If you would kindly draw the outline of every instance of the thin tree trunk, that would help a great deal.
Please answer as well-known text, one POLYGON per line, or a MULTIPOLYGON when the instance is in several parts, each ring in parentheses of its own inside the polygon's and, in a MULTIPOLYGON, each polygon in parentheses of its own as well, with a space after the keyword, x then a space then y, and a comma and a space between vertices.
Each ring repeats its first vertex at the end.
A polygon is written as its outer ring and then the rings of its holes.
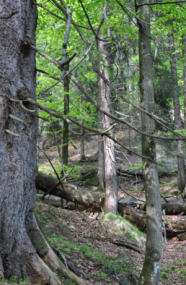
MULTIPOLYGON (((84 138, 84 136, 83 136, 82 136, 81 141, 81 149, 80 156, 80 160, 85 160, 86 159, 85 154, 84 138)), ((82 127, 81 130, 83 135, 84 135, 85 131, 82 127)))
MULTIPOLYGON (((173 30, 172 28, 169 32, 170 50, 170 58, 171 72, 173 89, 173 93, 174 113, 175 127, 177 130, 181 129, 181 120, 180 111, 179 92, 177 77, 176 60, 176 58, 174 52, 175 52, 174 43, 174 37, 173 30)), ((180 141, 177 142, 177 154, 178 174, 178 189, 182 191, 184 190, 186 181, 185 174, 185 163, 184 146, 184 142, 180 140, 180 141)))
MULTIPOLYGON (((66 165, 68 164, 68 152, 69 134, 69 126, 67 122, 65 120, 64 122, 63 138, 62 145, 62 156, 63 164, 66 165)), ((68 115, 69 111, 69 78, 68 76, 64 78, 64 92, 68 92, 64 94, 64 115, 68 115)), ((69 64, 66 69, 68 72, 69 68, 69 64)))
MULTIPOLYGON (((138 283, 139 284, 158 285, 161 267, 162 247, 162 234, 161 230, 162 226, 161 215, 161 204, 159 182, 156 164, 147 159, 143 159, 143 164, 144 182, 146 201, 147 231, 147 236, 145 258, 142 271, 138 283)), ((154 113, 154 100, 153 77, 152 67, 151 44, 150 37, 150 25, 139 22, 138 20, 139 30, 139 55, 140 75, 139 88, 140 86, 141 107, 151 113, 154 113)), ((153 139, 142 135, 142 154, 156 161, 156 156, 155 143, 153 139)), ((141 116, 142 124, 142 130, 148 133, 153 134, 155 131, 155 122, 142 112, 141 116)), ((140 9, 140 18, 150 24, 149 6, 143 6, 140 9)), ((139 4, 149 3, 149 0, 139 0, 139 4)))
MULTIPOLYGON (((114 142, 110 139, 107 137, 104 138, 104 146, 105 168, 105 184, 106 189, 105 196, 104 211, 109 212, 117 214, 118 195, 117 182, 116 164, 115 157, 115 153, 114 142)), ((99 84, 100 88, 99 92, 101 92, 102 107, 108 112, 112 112, 111 105, 111 92, 110 87, 106 85, 104 81, 100 78, 99 80, 99 84)), ((104 62, 104 65, 108 66, 108 59, 107 54, 108 56, 107 45, 102 41, 98 41, 98 47, 101 53, 100 56, 104 62)), ((111 119, 108 117, 104 115, 103 118, 103 127, 106 128, 110 128, 112 123, 111 119)), ((109 74, 107 68, 100 66, 101 70, 104 74, 107 79, 109 80, 109 74)), ((109 131, 109 134, 113 136, 113 129, 109 131)))
POLYGON ((184 60, 183 71, 184 87, 184 126, 186 129, 186 34, 183 34, 183 56, 184 60))
MULTIPOLYGON (((104 139, 102 136, 98 136, 98 181, 102 188, 103 189, 105 189, 105 165, 104 148, 104 139)), ((99 75, 98 78, 98 103, 99 107, 102 107, 102 99, 101 95, 102 81, 99 75)), ((98 126, 101 130, 103 127, 103 115, 102 113, 98 111, 98 126)), ((101 57, 99 54, 99 58, 98 60, 100 64, 101 62, 101 57)))

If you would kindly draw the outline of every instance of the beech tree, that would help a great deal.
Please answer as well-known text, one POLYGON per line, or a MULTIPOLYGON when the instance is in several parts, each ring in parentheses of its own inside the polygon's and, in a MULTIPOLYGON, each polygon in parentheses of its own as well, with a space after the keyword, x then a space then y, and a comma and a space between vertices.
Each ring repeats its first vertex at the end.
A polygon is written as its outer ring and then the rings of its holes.
MULTIPOLYGON (((101 159, 100 167, 104 169, 102 169, 102 173, 103 177, 101 177, 101 182, 105 180, 105 196, 104 211, 112 213, 117 214, 118 195, 117 182, 116 164, 115 153, 114 141, 107 137, 104 137, 104 142, 103 149, 100 141, 99 146, 100 147, 99 154, 103 151, 104 155, 104 159, 102 153, 100 156, 100 161, 101 159)), ((111 96, 111 91, 110 86, 107 85, 102 78, 99 78, 99 83, 98 87, 99 89, 98 93, 100 94, 100 106, 109 113, 112 113, 111 96)), ((108 43, 104 41, 98 41, 98 48, 100 52, 100 58, 101 56, 100 65, 100 70, 105 76, 109 81, 109 74, 107 69, 109 64, 108 63, 108 56, 109 54, 107 48, 108 43)), ((100 116, 99 116, 102 121, 100 124, 103 128, 108 129, 112 127, 112 119, 105 115, 100 116)), ((108 132, 113 138, 113 128, 108 132)), ((100 38, 104 38, 101 35, 100 33, 100 38)), ((101 173, 100 169, 99 170, 101 173)))
MULTIPOLYGON (((147 229, 147 235, 145 259, 142 271, 139 279, 138 284, 149 284, 154 285, 158 284, 161 267, 162 235, 161 207, 160 190, 157 169, 157 165, 149 160, 143 158, 143 166, 144 182, 146 201, 147 229)), ((139 31, 139 56, 140 78, 139 83, 140 91, 141 107, 149 112, 153 114, 154 110, 154 99, 153 76, 151 46, 150 21, 150 17, 149 6, 144 4, 149 4, 150 0, 139 0, 138 5, 143 5, 135 7, 140 10, 140 19, 144 21, 143 24, 138 19, 139 31)), ((155 162, 156 158, 156 151, 154 139, 143 135, 142 138, 142 154, 152 158, 155 162)), ((155 122, 145 114, 141 112, 142 130, 147 133, 153 134, 155 131, 155 122)))

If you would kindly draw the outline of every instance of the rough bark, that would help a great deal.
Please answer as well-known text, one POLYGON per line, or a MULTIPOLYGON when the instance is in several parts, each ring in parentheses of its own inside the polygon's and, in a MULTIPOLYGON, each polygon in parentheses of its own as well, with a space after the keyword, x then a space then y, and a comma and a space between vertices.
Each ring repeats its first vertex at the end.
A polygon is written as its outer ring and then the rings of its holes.
POLYGON ((28 48, 27 41, 35 42, 36 15, 37 17, 36 7, 31 0, 23 1, 22 0, 14 1, 9 0, 1 4, 2 13, 19 11, 16 15, 6 20, 0 19, 0 50, 2 55, 1 60, 1 66, 0 70, 4 72, 3 76, 8 79, 1 79, 0 88, 0 131, 1 135, 0 140, 0 174, 0 230, 1 234, 0 239, 0 256, 3 266, 3 272, 6 277, 16 276, 20 278, 27 276, 33 281, 45 284, 51 279, 51 284, 60 284, 56 277, 39 257, 30 239, 25 225, 26 221, 30 214, 34 210, 35 194, 36 194, 34 182, 37 165, 37 154, 36 150, 37 132, 37 119, 22 109, 21 106, 10 102, 7 98, 10 96, 16 99, 26 95, 34 99, 35 97, 35 53, 28 48), (9 118, 10 114, 20 118, 28 125, 25 129, 20 122, 9 118), (12 134, 6 132, 7 128, 12 134), (21 137, 16 137, 13 133, 21 137))
MULTIPOLYGON (((63 164, 66 165, 68 164, 68 152, 69 134, 69 125, 67 121, 64 121, 63 132, 62 150, 62 156, 63 164)), ((64 111, 64 115, 68 115, 69 111, 69 77, 65 77, 64 80, 64 111), (68 93, 65 93, 66 92, 68 93)), ((69 68, 69 64, 66 69, 68 72, 69 68)))
MULTIPOLYGON (((34 100, 35 94, 36 79, 35 52, 29 49, 29 41, 35 45, 35 34, 37 14, 36 7, 31 0, 16 0, 18 1, 7 0, 0 3, 1 16, 7 16, 15 12, 14 16, 7 19, 0 18, 0 53, 1 55, 0 68, 1 75, 0 80, 0 175, 0 274, 6 278, 13 276, 20 278, 28 277, 32 283, 57 285, 62 284, 57 277, 52 271, 56 258, 45 244, 34 242, 37 235, 39 241, 39 232, 34 221, 34 207, 36 194, 35 183, 35 175, 37 168, 37 156, 36 145, 38 132, 37 127, 38 122, 36 117, 31 116, 29 112, 25 111, 19 104, 9 101, 9 97, 16 99, 23 99, 28 96, 34 100), (47 256, 47 264, 52 264, 50 268, 44 263, 47 256), (16 120, 15 117, 22 119, 22 122, 16 120), (14 115, 14 119, 10 118, 10 115, 14 115)), ((29 103, 24 106, 29 109, 29 103)), ((64 271, 63 267, 60 267, 62 273, 64 271)))
MULTIPOLYGON (((104 211, 113 213, 117 214, 118 195, 117 182, 116 164, 114 143, 109 137, 104 137, 104 148, 105 170, 105 196, 104 211)), ((108 112, 112 114, 111 103, 111 90, 109 86, 105 84, 105 83, 101 77, 99 80, 99 86, 100 90, 99 91, 101 95, 101 100, 102 108, 108 112)), ((107 44, 102 41, 98 41, 98 48, 101 53, 100 56, 106 67, 108 67, 108 57, 107 44)), ((112 121, 107 115, 103 115, 103 127, 106 129, 111 127, 112 121)), ((102 66, 99 67, 105 76, 109 81, 109 74, 107 68, 102 66)), ((108 132, 113 137, 113 129, 108 132)))
MULTIPOLYGON (((80 160, 85 160, 86 159, 85 154, 85 147, 84 138, 82 135, 81 142, 81 147, 80 156, 80 160)), ((81 131, 84 136, 85 131, 82 127, 81 130, 81 131)))
MULTIPOLYGON (((172 28, 169 32, 170 53, 171 77, 172 76, 173 95, 174 111, 174 116, 175 126, 176 130, 182 129, 181 128, 181 119, 180 112, 179 91, 177 78, 176 57, 174 53, 175 52, 174 43, 174 37, 173 30, 172 28)), ((177 144, 177 154, 178 174, 178 189, 182 191, 184 190, 186 181, 185 174, 185 161, 184 146, 184 142, 182 141, 178 141, 177 144)))
MULTIPOLYGON (((98 181, 102 188, 103 189, 105 189, 105 166, 104 147, 104 139, 102 136, 98 136, 98 181)), ((98 105, 101 109, 102 105, 102 96, 101 98, 102 81, 99 75, 98 75, 97 79, 98 87, 98 105)), ((103 127, 103 115, 99 110, 98 112, 98 126, 101 130, 103 127)), ((99 66, 101 63, 101 56, 102 55, 98 54, 98 58, 99 66)), ((97 43, 97 48, 99 51, 99 47, 97 43)), ((99 67, 100 69, 102 68, 100 67, 99 67)))
MULTIPOLYGON (((138 283, 140 285, 144 284, 153 285, 158 285, 161 267, 162 245, 162 237, 161 226, 162 222, 161 217, 161 204, 159 182, 156 164, 147 159, 143 159, 143 164, 144 182, 146 201, 147 229, 147 236, 145 258, 142 271, 138 283)), ((139 30, 139 56, 140 78, 139 83, 140 91, 141 107, 147 111, 153 114, 154 110, 154 99, 153 78, 150 33, 150 25, 142 23, 138 20, 139 30)), ((149 157, 154 160, 156 160, 156 156, 155 143, 153 139, 143 135, 142 138, 142 155, 149 157)), ((141 114, 142 130, 145 132, 152 134, 155 132, 155 122, 143 113, 141 114)), ((148 23, 150 22, 149 6, 142 6, 140 9, 140 18, 144 20, 148 23)), ((139 0, 138 4, 149 3, 149 0, 139 0)))
POLYGON ((183 67, 183 71, 184 87, 184 126, 186 129, 186 34, 183 34, 183 60, 184 58, 183 67))

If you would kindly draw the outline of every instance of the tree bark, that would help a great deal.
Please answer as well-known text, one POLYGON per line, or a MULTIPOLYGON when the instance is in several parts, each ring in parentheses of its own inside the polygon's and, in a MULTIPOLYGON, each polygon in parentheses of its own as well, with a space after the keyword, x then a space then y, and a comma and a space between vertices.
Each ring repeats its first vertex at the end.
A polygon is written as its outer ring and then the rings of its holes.
POLYGON ((184 87, 184 126, 186 129, 186 34, 183 34, 183 61, 184 59, 183 66, 183 71, 184 87))
MULTIPOLYGON (((112 213, 117 214, 118 195, 117 182, 116 164, 114 143, 109 137, 104 137, 104 149, 105 171, 105 196, 104 211, 112 213)), ((105 84, 102 78, 99 78, 99 91, 101 95, 101 103, 103 108, 108 112, 112 113, 111 102, 111 91, 109 86, 105 84)), ((108 56, 107 45, 102 41, 98 41, 98 48, 101 53, 100 57, 102 60, 102 64, 104 61, 104 65, 108 67, 108 56)), ((103 127, 106 129, 111 127, 112 121, 107 115, 103 115, 103 127)), ((109 81, 109 74, 107 69, 101 65, 100 68, 104 75, 109 81)), ((108 132, 113 137, 113 129, 108 132)), ((100 147, 101 150, 101 144, 100 147)), ((103 162, 102 165, 103 167, 103 162)))
MULTIPOLYGON (((69 126, 67 121, 64 121, 63 139, 62 144, 62 160, 64 165, 67 165, 68 163, 68 152, 69 134, 69 126)), ((64 94, 64 115, 68 115, 69 111, 69 78, 68 76, 64 78, 64 92, 68 92, 64 94)), ((69 64, 66 69, 68 73, 69 68, 69 64)))
MULTIPOLYGON (((173 90, 173 94, 174 112, 174 116, 175 126, 176 130, 182 129, 181 128, 181 119, 180 112, 179 91, 177 78, 176 59, 174 52, 175 52, 174 43, 174 37, 173 30, 172 28, 169 32, 170 53, 170 59, 171 71, 173 90)), ((184 146, 184 142, 180 140, 180 141, 177 142, 177 154, 178 174, 178 189, 182 191, 183 192, 186 183, 185 170, 185 161, 184 146)))
MULTIPOLYGON (((146 284, 151 285, 158 285, 161 267, 162 247, 162 234, 161 227, 162 223, 161 216, 161 204, 159 182, 156 164, 147 159, 143 159, 143 164, 144 182, 146 201, 147 231, 147 236, 145 258, 142 271, 139 278, 138 285, 146 284)), ((150 113, 154 113, 154 98, 152 62, 150 32, 150 25, 138 21, 139 31, 139 58, 140 76, 139 85, 140 91, 141 107, 150 113)), ((149 157, 154 160, 156 160, 156 156, 155 143, 153 139, 142 135, 142 155, 149 157)), ((152 134, 155 132, 155 122, 145 114, 141 112, 142 130, 145 132, 152 134)), ((140 7, 140 18, 144 20, 145 22, 150 23, 150 19, 149 6, 144 6, 140 7)), ((139 0, 139 4, 149 3, 149 0, 139 0)))
MULTIPOLYGON (((104 139, 103 137, 99 135, 98 138, 98 181, 102 188, 103 189, 105 189, 105 165, 104 148, 104 139)), ((100 77, 98 75, 98 103, 99 107, 102 107, 101 88, 102 84, 101 86, 102 81, 100 77)), ((98 126, 101 130, 103 127, 103 115, 99 110, 98 112, 98 126)), ((100 54, 98 59, 101 64, 100 54)))
MULTIPOLYGON (((35 33, 37 17, 36 5, 34 5, 32 0, 18 0, 16 1, 8 0, 6 1, 1 1, 1 16, 8 16, 15 12, 18 12, 7 19, 0 18, 0 50, 1 56, 0 69, 4 76, 0 78, 0 158, 0 244, 0 266, 1 276, 7 278, 14 276, 21 278, 28 277, 32 283, 57 285, 62 284, 52 270, 56 268, 56 263, 58 263, 58 269, 65 274, 65 269, 42 238, 36 224, 34 217, 34 209, 36 193, 35 184, 35 175, 37 168, 37 153, 36 148, 38 119, 22 108, 20 104, 10 101, 9 97, 16 99, 23 99, 29 97, 35 100, 36 73, 35 58, 35 52, 29 49, 29 41, 35 45, 35 33), (15 119, 10 118, 10 115, 22 119, 22 122, 15 119), (38 242, 34 242, 36 237, 38 242), (45 261, 49 266, 45 265, 45 261)), ((30 106, 29 103, 24 105, 28 110, 30 106)))

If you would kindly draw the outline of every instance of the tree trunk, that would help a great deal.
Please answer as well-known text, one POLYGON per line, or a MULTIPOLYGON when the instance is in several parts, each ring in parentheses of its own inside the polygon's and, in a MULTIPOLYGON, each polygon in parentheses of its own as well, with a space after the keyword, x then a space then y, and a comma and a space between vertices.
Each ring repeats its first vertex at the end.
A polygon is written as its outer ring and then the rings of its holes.
MULTIPOLYGON (((103 137, 99 135, 98 138, 98 181, 102 188, 103 189, 105 189, 105 165, 104 148, 104 139, 103 137)), ((101 88, 102 86, 102 81, 99 75, 98 77, 98 103, 99 107, 102 107, 101 88)), ((98 126, 101 130, 103 127, 103 115, 99 110, 98 112, 98 126)), ((98 60, 101 64, 101 57, 99 54, 99 58, 98 60)))
POLYGON ((83 135, 82 134, 81 141, 81 147, 80 156, 80 160, 82 160, 82 161, 86 159, 85 155, 85 151, 84 136, 85 131, 82 127, 81 130, 81 131, 83 135))
MULTIPOLYGON (((67 122, 65 120, 64 122, 63 138, 62 145, 62 160, 64 165, 67 165, 68 163, 68 151, 69 133, 69 126, 67 122)), ((68 92, 64 94, 64 115, 68 115, 69 111, 69 78, 68 76, 64 78, 64 92, 68 92)), ((69 64, 66 69, 68 72, 69 68, 69 64)))
MULTIPOLYGON (((143 159, 143 164, 144 182, 146 201, 147 231, 147 236, 145 258, 142 271, 139 279, 138 284, 142 285, 143 284, 154 285, 158 284, 161 268, 162 234, 161 227, 162 223, 161 218, 161 205, 160 192, 157 169, 156 164, 147 159, 143 159)), ((150 113, 154 113, 154 99, 153 78, 151 49, 150 34, 150 25, 139 22, 138 20, 139 30, 139 56, 140 78, 139 85, 140 89, 141 107, 150 113)), ((155 143, 153 139, 142 135, 142 155, 149 157, 154 160, 156 160, 156 156, 155 143)), ((141 112, 142 130, 145 132, 152 134, 155 132, 155 122, 145 114, 141 112)), ((145 22, 150 23, 149 5, 140 7, 140 18, 144 20, 145 22)), ((149 0, 139 0, 139 4, 149 3, 149 0)))
POLYGON ((183 71, 184 87, 184 126, 186 129, 186 34, 183 34, 183 61, 184 59, 183 66, 183 71))
MULTIPOLYGON (((105 168, 105 185, 106 189, 105 196, 104 211, 112 213, 117 214, 118 195, 117 182, 116 164, 115 155, 114 143, 109 137, 104 137, 104 146, 105 168)), ((99 84, 101 96, 102 104, 103 109, 108 112, 112 112, 111 105, 111 91, 109 86, 105 84, 102 78, 99 79, 99 84)), ((108 56, 107 45, 102 41, 98 41, 98 48, 101 52, 100 56, 104 65, 108 66, 108 59, 107 54, 108 56)), ((103 127, 106 129, 111 127, 112 121, 110 118, 104 115, 103 118, 103 127)), ((109 74, 107 68, 102 66, 100 67, 106 78, 109 80, 109 74)), ((113 129, 108 132, 112 136, 114 136, 113 129)))
MULTIPOLYGON (((171 72, 173 89, 173 93, 174 111, 174 116, 175 126, 176 130, 182 129, 181 128, 181 120, 180 111, 179 92, 177 77, 176 60, 176 58, 174 52, 175 52, 174 43, 174 39, 173 30, 172 28, 169 32, 170 50, 170 58, 171 72)), ((185 163, 184 146, 184 142, 180 140, 180 141, 177 142, 177 154, 178 174, 178 189, 183 192, 183 191, 185 187, 186 180, 185 175, 185 163)))
MULTIPOLYGON (((7 0, 0 3, 1 16, 8 16, 16 12, 18 12, 7 19, 0 19, 0 50, 1 54, 0 69, 3 74, 0 80, 0 155, 0 234, 0 277, 8 278, 14 276, 21 278, 28 277, 32 283, 57 285, 62 284, 51 269, 60 269, 63 274, 67 270, 54 255, 51 249, 45 242, 41 235, 34 218, 34 207, 36 194, 35 183, 35 175, 37 168, 37 155, 36 148, 38 119, 23 109, 20 104, 10 101, 9 97, 16 99, 23 99, 27 97, 35 99, 36 74, 35 57, 35 52, 30 50, 28 42, 32 42, 35 46, 35 34, 37 14, 36 5, 34 5, 32 0, 16 0, 18 1, 7 0), (15 119, 15 117, 22 119, 23 123, 15 119), (10 115, 15 116, 13 120, 10 115)), ((30 105, 29 103, 24 106, 29 109, 30 105)))

